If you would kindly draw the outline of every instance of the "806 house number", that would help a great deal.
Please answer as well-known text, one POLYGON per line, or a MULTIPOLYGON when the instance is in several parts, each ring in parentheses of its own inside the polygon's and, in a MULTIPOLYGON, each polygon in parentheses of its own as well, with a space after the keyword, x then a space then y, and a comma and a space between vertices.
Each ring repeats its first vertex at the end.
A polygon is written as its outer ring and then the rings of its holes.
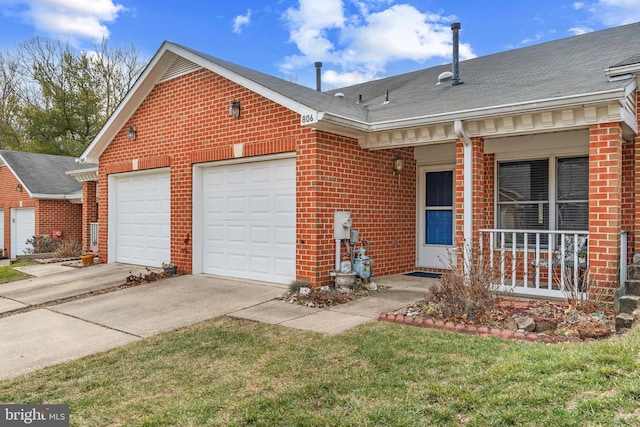
POLYGON ((308 114, 306 115, 301 115, 301 125, 308 124, 315 122, 315 118, 313 114, 308 114))

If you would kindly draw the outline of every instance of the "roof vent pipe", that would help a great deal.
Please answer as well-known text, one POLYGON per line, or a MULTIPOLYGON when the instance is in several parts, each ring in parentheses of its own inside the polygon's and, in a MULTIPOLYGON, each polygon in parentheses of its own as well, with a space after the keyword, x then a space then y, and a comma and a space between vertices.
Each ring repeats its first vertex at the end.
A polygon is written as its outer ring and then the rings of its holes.
POLYGON ((322 62, 315 62, 316 72, 316 90, 320 92, 321 90, 321 74, 322 62))
POLYGON ((459 77, 459 31, 461 27, 460 23, 456 22, 451 24, 451 29, 453 32, 453 54, 452 71, 453 75, 452 80, 452 86, 458 85, 463 83, 459 77))

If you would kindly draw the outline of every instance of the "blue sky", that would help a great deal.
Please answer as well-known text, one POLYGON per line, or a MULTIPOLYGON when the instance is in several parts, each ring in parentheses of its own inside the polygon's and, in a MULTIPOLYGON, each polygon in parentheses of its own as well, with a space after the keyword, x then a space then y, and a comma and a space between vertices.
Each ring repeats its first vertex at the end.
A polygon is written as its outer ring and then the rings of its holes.
POLYGON ((460 22, 461 59, 480 56, 628 23, 640 21, 640 0, 596 0, 574 1, 552 0, 448 0, 276 0, 272 1, 132 0, 0 0, 0 51, 10 51, 19 43, 37 35, 68 39, 80 49, 91 49, 93 41, 106 37, 120 46, 134 44, 145 58, 150 58, 166 39, 232 62, 315 88, 315 61, 323 61, 323 89, 329 89, 451 62, 451 22, 460 22))

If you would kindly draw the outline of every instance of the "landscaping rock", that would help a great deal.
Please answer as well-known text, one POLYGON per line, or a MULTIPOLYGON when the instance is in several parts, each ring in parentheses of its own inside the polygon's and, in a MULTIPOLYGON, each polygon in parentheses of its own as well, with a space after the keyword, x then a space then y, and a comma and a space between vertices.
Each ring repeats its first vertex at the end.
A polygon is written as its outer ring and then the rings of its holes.
POLYGON ((535 327, 534 332, 539 333, 549 331, 554 331, 559 323, 558 319, 539 316, 533 318, 535 323, 535 327))
POLYGON ((518 329, 522 330, 526 332, 533 332, 536 326, 534 319, 528 316, 516 316, 514 319, 516 323, 518 329))

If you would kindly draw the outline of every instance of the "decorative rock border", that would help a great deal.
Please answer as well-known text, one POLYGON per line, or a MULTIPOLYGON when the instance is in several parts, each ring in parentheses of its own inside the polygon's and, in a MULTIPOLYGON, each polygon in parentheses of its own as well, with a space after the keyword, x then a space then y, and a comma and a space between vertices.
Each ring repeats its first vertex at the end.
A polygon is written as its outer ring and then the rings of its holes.
POLYGON ((442 319, 426 318, 415 316, 383 312, 379 316, 377 320, 408 325, 418 327, 433 329, 438 329, 447 331, 477 335, 484 337, 494 336, 502 339, 513 340, 518 340, 532 342, 541 342, 549 344, 569 343, 596 342, 592 338, 583 340, 577 337, 568 337, 557 335, 540 334, 532 332, 526 332, 514 331, 497 328, 491 328, 484 326, 446 321, 442 319))

